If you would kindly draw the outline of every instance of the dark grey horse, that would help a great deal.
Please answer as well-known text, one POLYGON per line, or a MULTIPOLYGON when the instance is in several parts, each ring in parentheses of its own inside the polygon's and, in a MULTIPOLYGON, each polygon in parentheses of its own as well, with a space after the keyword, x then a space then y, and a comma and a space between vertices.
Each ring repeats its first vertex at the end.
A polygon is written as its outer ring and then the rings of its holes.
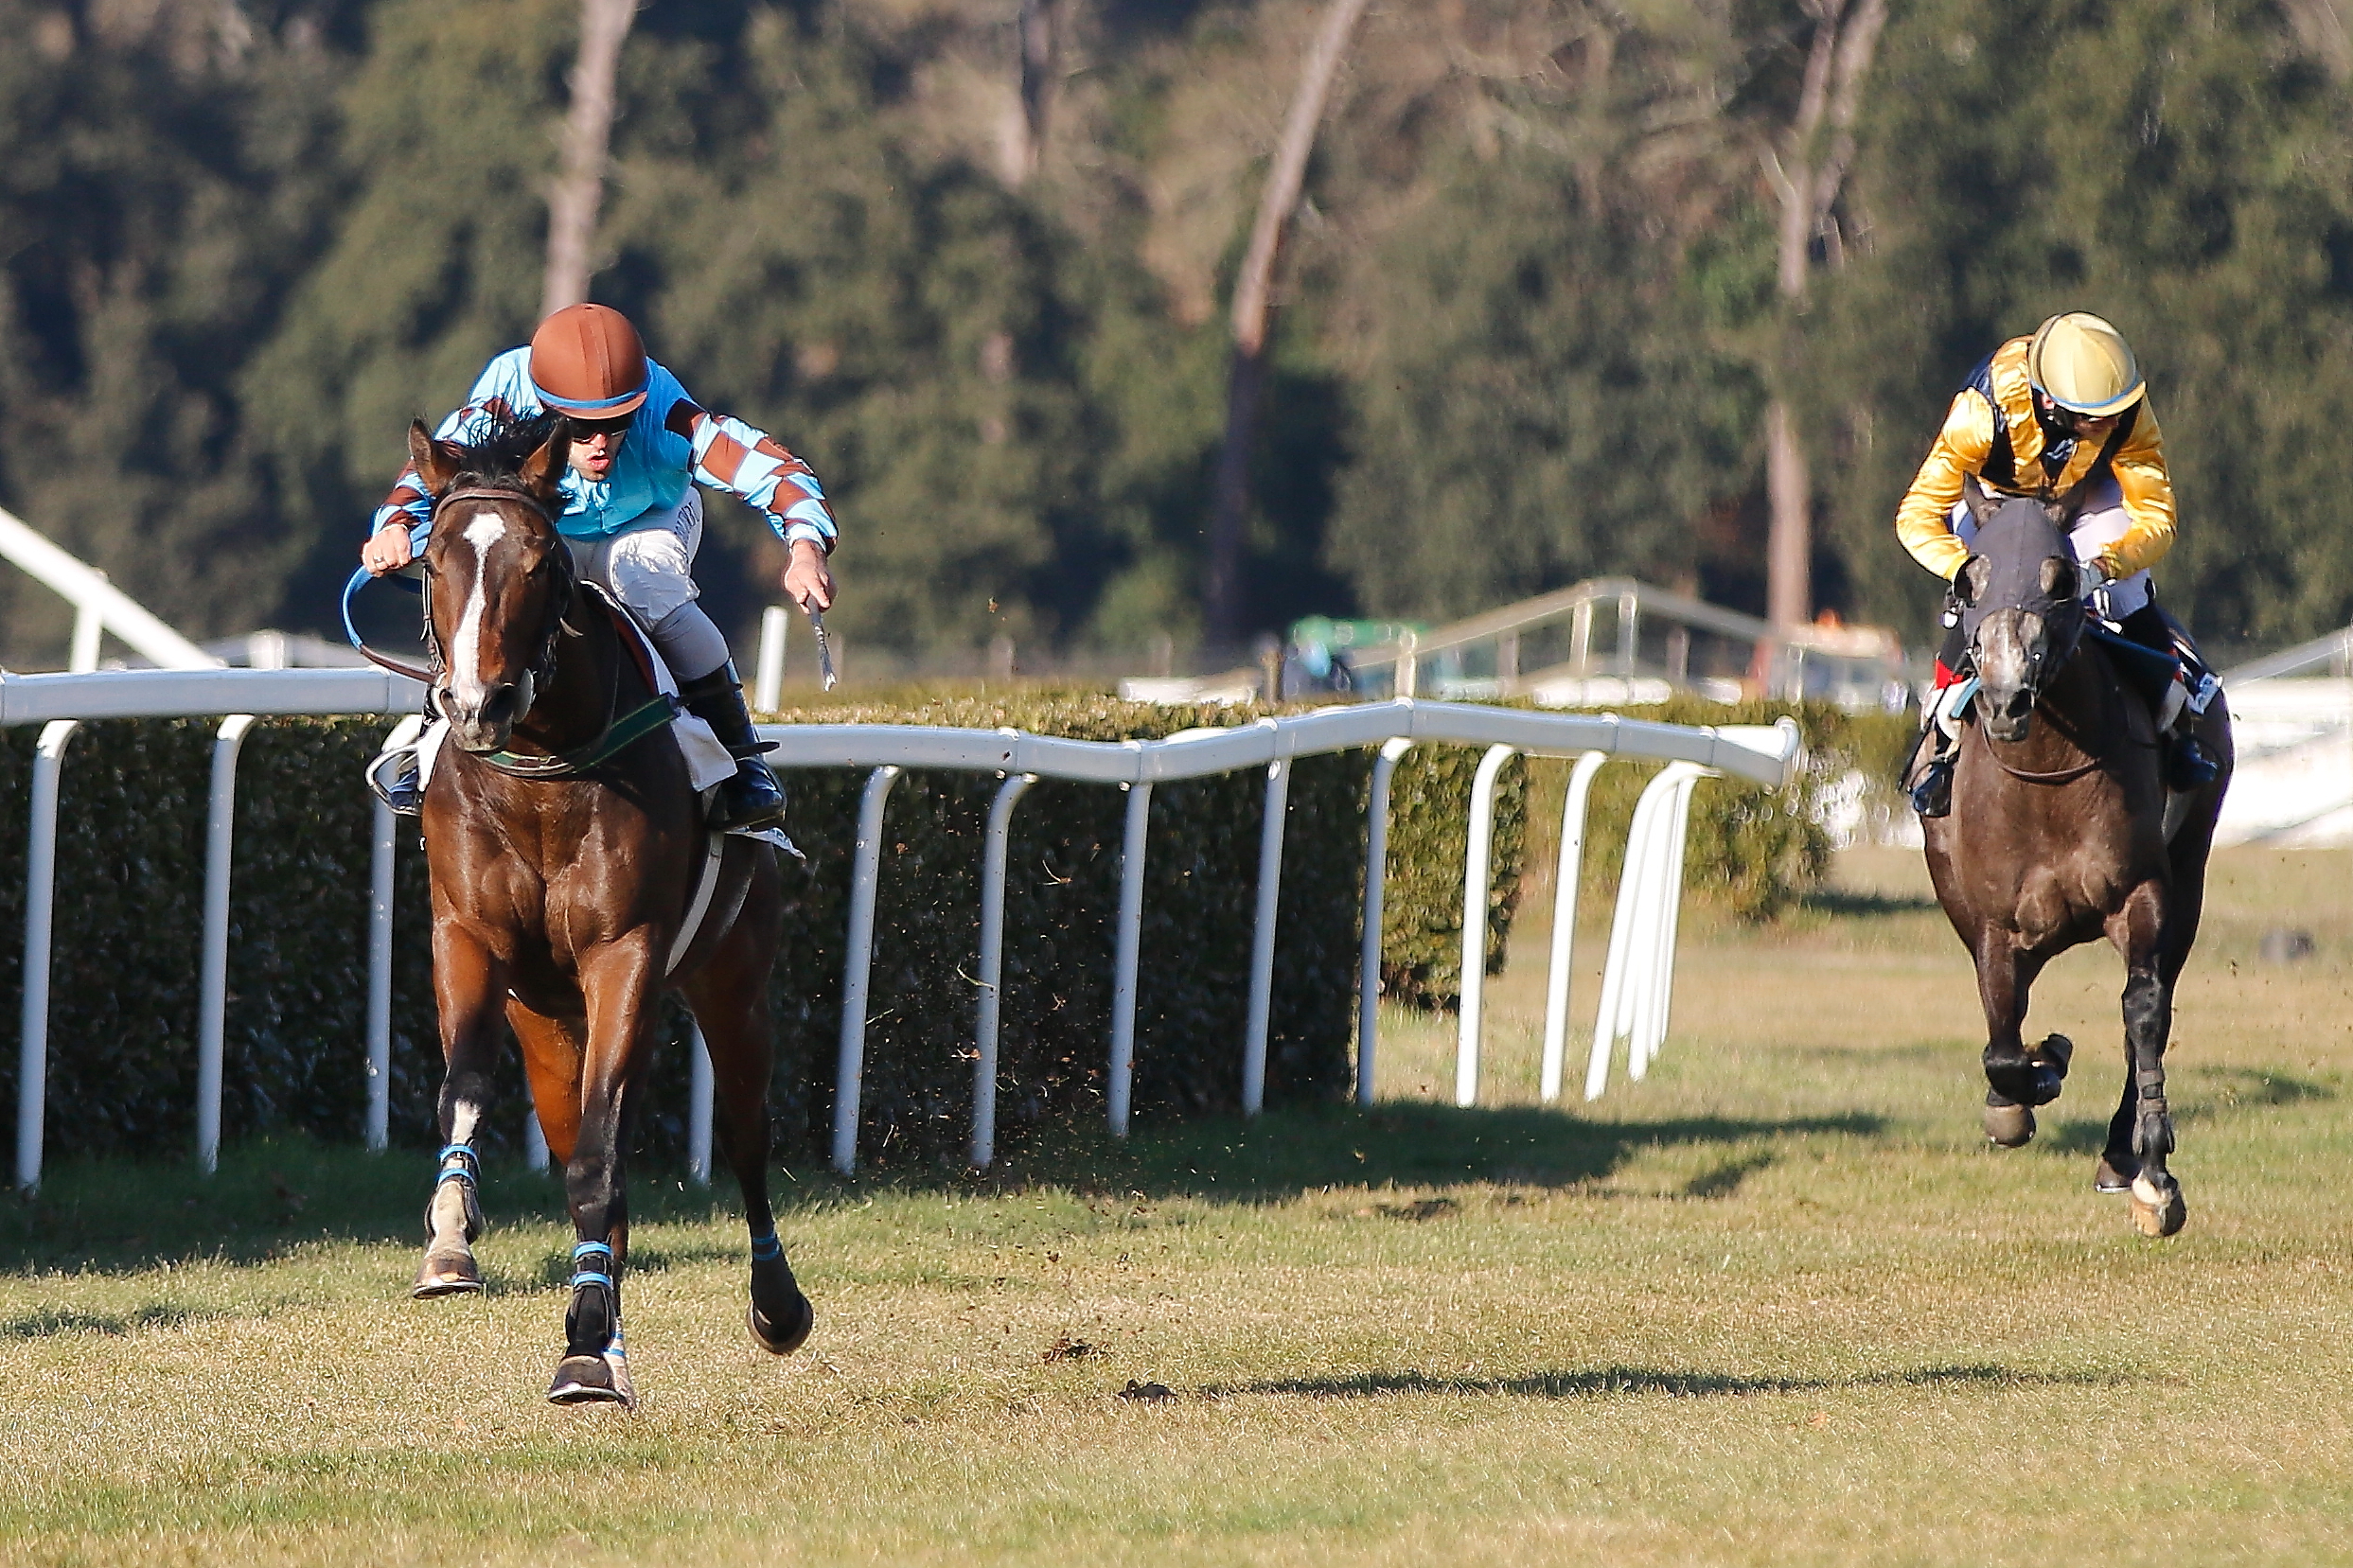
POLYGON ((2088 627, 2078 566, 2057 508, 2025 498, 1984 507, 1972 555, 1955 581, 1970 656, 1979 681, 1955 766, 1952 814, 1923 820, 1927 860, 1941 906, 1973 959, 1987 1025, 1985 1128, 1994 1143, 2017 1148, 2034 1136, 2034 1108, 2059 1097, 2073 1046, 2056 1033, 2030 1047, 2022 1035, 2031 985, 2048 960, 2069 948, 2104 937, 2124 958, 2125 1087, 2094 1177, 2099 1191, 2130 1192, 2135 1223, 2150 1236, 2171 1236, 2185 1224, 2186 1206, 2166 1161, 2176 1145, 2164 1068, 2174 986, 2196 939, 2212 834, 2233 765, 2228 716, 2219 697, 2199 722, 2198 736, 2220 763, 2217 779, 2187 793, 2167 790, 2151 701, 2125 675, 2135 650, 2112 647, 2088 627))

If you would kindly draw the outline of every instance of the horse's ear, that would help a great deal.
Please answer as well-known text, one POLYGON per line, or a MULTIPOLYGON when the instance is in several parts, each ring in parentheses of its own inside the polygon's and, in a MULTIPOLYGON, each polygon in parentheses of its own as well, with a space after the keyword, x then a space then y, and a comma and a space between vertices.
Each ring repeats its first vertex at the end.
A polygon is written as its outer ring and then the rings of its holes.
POLYGON ((1974 474, 1965 474, 1962 494, 1964 505, 1976 525, 1982 529, 1996 508, 1974 474))
POLYGON ((2064 603, 2079 597, 2079 574, 2076 562, 2060 556, 2044 558, 2041 568, 2040 584, 2043 595, 2052 602, 2064 603))
POLYGON ((569 421, 559 417, 554 421, 546 442, 522 462, 518 471, 531 490, 543 499, 552 498, 560 484, 569 457, 571 439, 569 421))
POLYGON ((1974 608, 1990 584, 1991 568, 1985 555, 1977 555, 1969 558, 1954 580, 1955 591, 1962 606, 1974 608))
POLYGON ((413 419, 409 434, 409 449, 412 462, 429 495, 437 498, 448 490, 455 479, 463 461, 461 449, 453 444, 434 438, 421 419, 413 419))

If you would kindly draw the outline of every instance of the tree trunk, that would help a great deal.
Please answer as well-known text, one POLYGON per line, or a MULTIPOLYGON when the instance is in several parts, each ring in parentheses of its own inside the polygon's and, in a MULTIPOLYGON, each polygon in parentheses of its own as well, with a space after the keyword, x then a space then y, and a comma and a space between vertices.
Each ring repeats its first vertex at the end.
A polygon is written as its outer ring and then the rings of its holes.
POLYGON ((618 54, 633 21, 637 0, 581 0, 581 36, 575 66, 570 76, 571 102, 562 137, 562 167, 549 193, 549 218, 541 316, 587 299, 591 256, 608 159, 618 54))
POLYGON ((1017 50, 1019 60, 1018 101, 1007 130, 1005 154, 1007 183, 1018 186, 1035 174, 1041 163, 1047 135, 1057 51, 1053 0, 1021 0, 1017 24, 1017 50))
POLYGON ((1261 198, 1249 244, 1235 282, 1231 314, 1233 351, 1225 430, 1212 499, 1205 588, 1205 631, 1212 645, 1237 645, 1247 634, 1247 606, 1243 573, 1249 498, 1248 472, 1257 412, 1265 381, 1265 356, 1273 307, 1273 276, 1288 220, 1299 203, 1307 163, 1333 80, 1368 0, 1330 0, 1323 23, 1306 59, 1261 198))
MULTIPOLYGON (((1805 302, 1817 201, 1815 142, 1830 95, 1844 0, 1815 0, 1815 23, 1797 108, 1781 153, 1767 162, 1781 203, 1777 237, 1777 282, 1783 311, 1781 364, 1775 367, 1784 380, 1796 359, 1797 316, 1805 302)), ((1811 620, 1811 477, 1785 389, 1774 397, 1767 410, 1767 499, 1770 521, 1766 552, 1768 622, 1783 637, 1811 620)), ((1760 664, 1771 680, 1771 661, 1760 648, 1760 664)))
POLYGON ((1811 621, 1810 521, 1811 482, 1808 463, 1785 399, 1775 397, 1766 413, 1767 461, 1767 492, 1772 522, 1768 542, 1768 619, 1777 631, 1785 632, 1811 621))

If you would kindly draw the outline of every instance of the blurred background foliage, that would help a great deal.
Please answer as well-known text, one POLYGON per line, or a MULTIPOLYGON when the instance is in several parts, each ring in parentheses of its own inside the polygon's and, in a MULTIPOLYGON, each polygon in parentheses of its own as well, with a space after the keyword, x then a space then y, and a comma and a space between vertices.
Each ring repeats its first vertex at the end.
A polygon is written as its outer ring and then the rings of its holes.
MULTIPOLYGON (((1751 609, 1762 605, 1762 409, 1788 398, 1812 461, 1818 601, 1921 634, 1935 586, 1893 546, 1888 519, 1955 384, 1989 347, 2061 308, 2108 314, 2141 348, 2173 453, 2185 523, 2163 589, 2216 643, 2282 643, 2353 616, 2353 544, 2332 436, 2353 417, 2353 56, 2335 0, 1900 0, 1862 92, 1854 159, 1806 302, 1780 300, 1764 156, 1798 95, 1811 13, 1800 0, 1447 0, 1369 15, 1332 101, 1286 254, 1250 537, 1251 616, 1267 627, 1307 611, 1448 616, 1604 572, 1626 572, 1751 609)), ((1318 5, 1309 0, 1052 0, 1056 52, 1041 144, 1022 142, 1014 0, 654 0, 628 38, 593 294, 631 312, 699 398, 767 427, 812 461, 840 502, 846 636, 935 662, 971 659, 996 636, 1068 653, 1121 654, 1196 640, 1203 531, 1225 391, 1224 301, 1318 5)), ((531 328, 577 6, 551 0, 0 0, 0 500, 192 634, 325 626, 369 507, 396 468, 405 418, 451 407, 483 361, 531 328)), ((702 575, 724 623, 745 633, 775 549, 748 512, 720 506, 702 575)), ((0 573, 0 658, 54 663, 67 611, 13 573, 0 573)))

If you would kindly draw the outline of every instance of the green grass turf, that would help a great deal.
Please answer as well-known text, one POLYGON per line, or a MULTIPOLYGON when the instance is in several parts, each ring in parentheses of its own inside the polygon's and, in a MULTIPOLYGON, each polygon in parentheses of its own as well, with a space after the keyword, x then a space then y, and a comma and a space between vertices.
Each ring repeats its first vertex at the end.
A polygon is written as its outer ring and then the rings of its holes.
MULTIPOLYGON (((1155 1562, 2353 1561, 2353 1281, 2347 1281, 2353 855, 2240 853, 2219 864, 2209 938, 2182 990, 2173 1063, 2188 1231, 2153 1244, 2087 1178, 2121 1075, 2114 959, 2087 952, 2045 978, 2033 1023, 2077 1038, 2076 1074, 2033 1147, 1998 1154, 1976 1132, 1978 1024, 1968 970, 1909 857, 1849 855, 1838 887, 1765 932, 1690 919, 1673 1037, 1648 1080, 1560 1110, 1533 1104, 1542 970, 1520 961, 1493 987, 1481 1109, 1452 1110, 1452 1020, 1388 1017, 1377 1109, 1328 1108, 1029 1150, 1008 1172, 840 1183, 805 1169, 779 1177, 785 1238, 819 1309, 817 1336, 787 1363, 756 1352, 742 1333, 743 1237, 730 1202, 641 1172, 628 1312, 640 1412, 557 1411, 539 1398, 557 1354, 567 1235, 552 1181, 493 1169, 483 1299, 409 1303, 429 1158, 277 1145, 235 1147, 209 1182, 177 1165, 63 1167, 36 1201, 0 1205, 0 1560, 53 1562, 1155 1562), (2319 952, 2292 967, 2257 960, 2263 928, 2308 927, 2319 952)), ((1581 934, 1578 1015, 1590 1015, 1599 926, 1581 934)), ((1532 921, 1514 955, 1544 952, 1532 921)))

